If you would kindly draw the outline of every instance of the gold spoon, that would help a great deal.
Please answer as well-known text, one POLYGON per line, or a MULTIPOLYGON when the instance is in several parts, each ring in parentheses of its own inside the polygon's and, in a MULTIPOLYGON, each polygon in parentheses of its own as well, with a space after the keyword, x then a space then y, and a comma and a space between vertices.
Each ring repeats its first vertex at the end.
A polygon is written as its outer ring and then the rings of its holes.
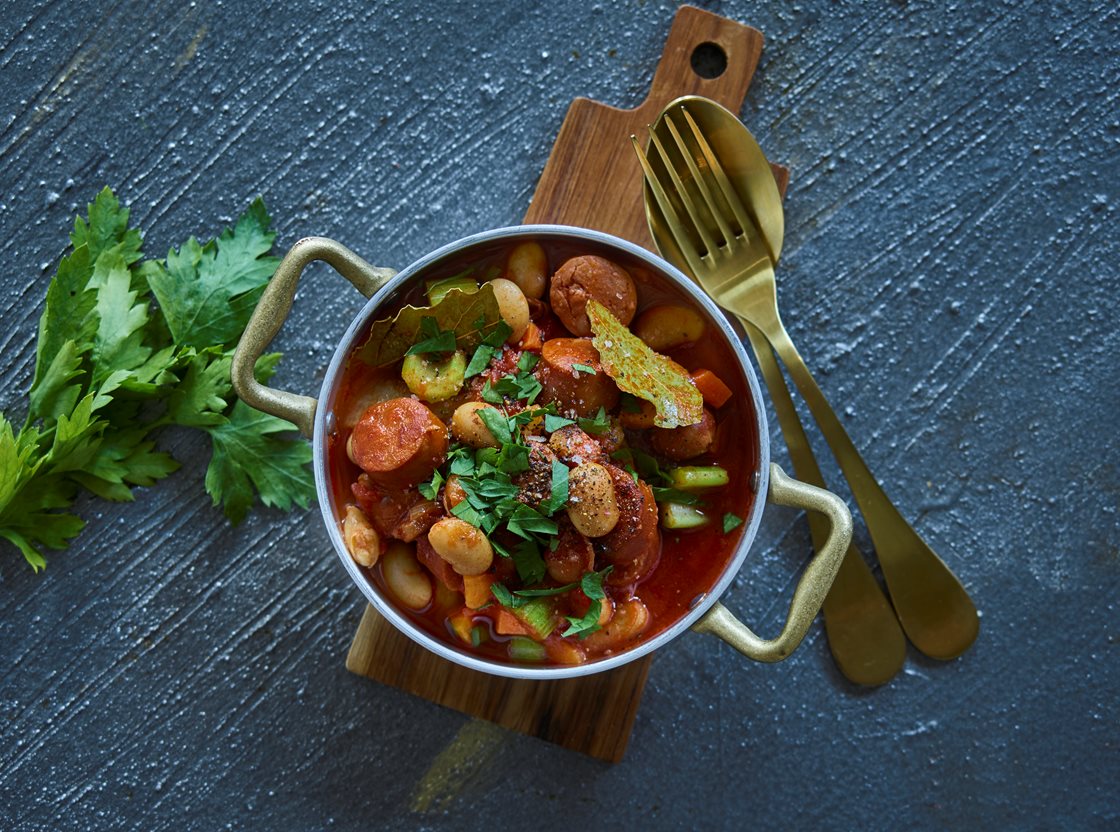
MULTIPOLYGON (((823 607, 828 643, 835 662, 845 677, 857 684, 871 686, 884 684, 897 674, 905 660, 905 639, 895 614, 854 542, 849 545, 823 607)), ((762 333, 739 317, 746 330, 771 397, 798 479, 822 488, 827 487, 800 421, 785 381, 770 347, 762 333)), ((673 240, 664 234, 664 229, 650 221, 654 239, 662 253, 688 273, 688 265, 682 257, 669 254, 676 248, 673 240)), ((819 551, 827 538, 828 526, 810 513, 808 519, 814 548, 819 551)), ((778 198, 778 212, 764 212, 772 221, 770 229, 777 239, 776 249, 780 250, 783 221, 777 188, 773 188, 774 196, 778 198)), ((773 183, 773 175, 766 159, 760 159, 758 171, 773 183)), ((647 218, 652 216, 649 187, 646 188, 647 218)))
MULTIPOLYGON (((778 313, 774 272, 784 232, 781 203, 768 163, 752 136, 733 113, 706 99, 690 95, 667 106, 650 130, 653 158, 648 160, 634 139, 646 178, 646 210, 651 232, 665 257, 690 271, 714 300, 759 331, 751 333, 761 367, 767 362, 755 339, 761 333, 785 364, 838 461, 866 521, 896 611, 907 636, 923 654, 946 660, 962 654, 975 640, 979 624, 975 607, 957 578, 904 519, 873 476, 788 336, 778 313)), ((803 431, 786 432, 789 412, 784 420, 778 412, 790 449, 805 444, 803 431)), ((764 376, 777 403, 774 383, 781 375, 775 368, 764 376)), ((836 625, 864 614, 833 615, 836 625)), ((841 582, 842 589, 857 585, 857 581, 841 582)))

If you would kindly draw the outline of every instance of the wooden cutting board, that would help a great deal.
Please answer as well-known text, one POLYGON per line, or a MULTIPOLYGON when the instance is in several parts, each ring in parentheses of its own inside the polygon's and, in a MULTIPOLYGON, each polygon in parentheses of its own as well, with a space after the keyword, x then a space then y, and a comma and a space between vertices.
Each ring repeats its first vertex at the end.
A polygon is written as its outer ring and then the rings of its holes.
MULTIPOLYGON (((580 97, 571 104, 524 220, 528 223, 553 223, 575 225, 609 232, 652 249, 642 202, 641 172, 628 136, 641 133, 667 103, 683 94, 700 94, 739 112, 761 52, 763 39, 758 30, 689 6, 683 6, 676 14, 647 99, 635 110, 622 110, 580 97), (699 56, 714 58, 717 69, 721 51, 727 66, 718 77, 704 78, 693 69, 693 55, 700 48, 699 56)), ((648 673, 651 657, 637 660, 614 670, 574 679, 547 681, 512 680, 463 668, 440 658, 404 636, 368 605, 347 656, 347 669, 465 713, 607 761, 618 762, 624 754, 648 673)), ((775 176, 783 193, 787 179, 786 169, 775 166, 775 176)))

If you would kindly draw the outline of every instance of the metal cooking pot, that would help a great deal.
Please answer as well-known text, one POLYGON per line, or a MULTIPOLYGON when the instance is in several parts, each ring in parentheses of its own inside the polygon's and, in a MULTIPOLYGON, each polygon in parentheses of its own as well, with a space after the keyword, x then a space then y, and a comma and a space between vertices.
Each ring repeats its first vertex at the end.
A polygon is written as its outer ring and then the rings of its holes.
POLYGON ((552 679, 585 675, 608 670, 652 652, 688 629, 714 634, 749 658, 770 663, 784 659, 799 645, 829 590, 852 535, 852 519, 844 502, 832 493, 788 477, 779 466, 770 462, 768 429, 758 381, 738 335, 712 301, 681 272, 657 256, 625 240, 599 232, 566 226, 538 225, 496 229, 453 242, 424 257, 401 272, 374 267, 336 241, 314 237, 299 240, 286 255, 261 298, 235 352, 232 367, 232 383, 241 399, 254 408, 291 421, 313 441, 315 481, 324 523, 342 565, 371 604, 407 636, 447 660, 479 671, 516 678, 552 679), (372 322, 397 306, 407 291, 448 261, 469 260, 473 252, 526 239, 580 244, 586 252, 635 261, 688 296, 718 328, 731 347, 751 393, 760 464, 752 480, 756 495, 766 494, 766 501, 823 513, 831 526, 827 543, 805 569, 794 592, 786 622, 777 638, 764 640, 735 618, 718 600, 743 563, 759 527, 765 501, 755 498, 746 517, 741 539, 714 586, 694 603, 692 609, 680 620, 656 636, 619 653, 578 666, 524 666, 489 661, 436 639, 412 623, 350 557, 341 537, 339 509, 329 486, 327 440, 334 427, 333 406, 347 359, 372 322), (327 406, 317 407, 317 399, 269 388, 256 380, 252 371, 256 361, 280 329, 290 311, 300 273, 311 261, 324 260, 370 299, 350 325, 335 350, 318 396, 327 406))

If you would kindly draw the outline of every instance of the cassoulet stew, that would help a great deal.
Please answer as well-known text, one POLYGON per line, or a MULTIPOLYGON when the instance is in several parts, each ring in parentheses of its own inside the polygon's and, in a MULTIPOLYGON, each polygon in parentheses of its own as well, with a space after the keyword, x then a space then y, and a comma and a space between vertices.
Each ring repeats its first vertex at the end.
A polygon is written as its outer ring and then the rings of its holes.
POLYGON ((351 354, 335 404, 336 424, 330 439, 332 485, 346 548, 388 596, 427 633, 487 659, 514 663, 579 664, 624 651, 677 622, 715 584, 733 552, 753 498, 749 483, 759 461, 749 394, 733 353, 701 311, 639 264, 613 260, 543 239, 507 245, 445 267, 410 293, 394 314, 372 323, 369 338, 351 354))

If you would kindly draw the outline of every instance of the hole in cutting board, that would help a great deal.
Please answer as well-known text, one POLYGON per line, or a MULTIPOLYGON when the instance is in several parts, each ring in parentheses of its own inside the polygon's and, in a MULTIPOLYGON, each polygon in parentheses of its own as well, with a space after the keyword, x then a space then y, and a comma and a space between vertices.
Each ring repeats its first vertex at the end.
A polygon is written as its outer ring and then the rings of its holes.
POLYGON ((727 70, 727 56, 723 49, 717 44, 712 42, 706 42, 697 46, 691 54, 691 67, 696 74, 705 79, 713 79, 719 77, 727 70))

